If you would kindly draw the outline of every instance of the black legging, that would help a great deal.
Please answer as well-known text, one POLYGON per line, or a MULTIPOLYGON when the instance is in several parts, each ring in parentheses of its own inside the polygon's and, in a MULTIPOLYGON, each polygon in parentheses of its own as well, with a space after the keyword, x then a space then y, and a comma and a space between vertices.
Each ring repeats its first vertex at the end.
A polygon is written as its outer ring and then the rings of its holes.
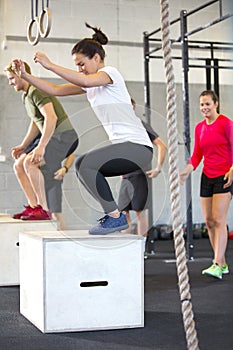
POLYGON ((117 209, 117 205, 114 199, 108 183, 104 177, 111 177, 126 174, 139 169, 143 169, 145 170, 151 161, 153 153, 153 149, 151 147, 129 142, 125 142, 123 143, 112 144, 105 147, 94 150, 87 153, 78 158, 75 165, 76 167, 76 174, 84 186, 101 205, 105 213, 108 213, 117 209))

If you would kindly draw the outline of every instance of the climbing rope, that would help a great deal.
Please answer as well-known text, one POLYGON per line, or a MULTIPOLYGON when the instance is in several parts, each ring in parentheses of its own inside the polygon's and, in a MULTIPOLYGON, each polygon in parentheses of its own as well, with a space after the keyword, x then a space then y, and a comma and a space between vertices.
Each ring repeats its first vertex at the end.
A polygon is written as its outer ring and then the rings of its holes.
POLYGON ((169 172, 169 178, 171 197, 170 196, 173 223, 174 241, 179 289, 183 319, 184 327, 186 335, 187 346, 188 350, 195 350, 199 349, 197 335, 195 328, 195 323, 192 308, 190 288, 185 246, 185 242, 183 236, 183 228, 181 216, 179 179, 178 164, 178 134, 177 127, 176 104, 176 98, 174 72, 172 61, 169 14, 169 0, 160 0, 161 10, 162 47, 167 86, 167 115, 168 137, 169 172))

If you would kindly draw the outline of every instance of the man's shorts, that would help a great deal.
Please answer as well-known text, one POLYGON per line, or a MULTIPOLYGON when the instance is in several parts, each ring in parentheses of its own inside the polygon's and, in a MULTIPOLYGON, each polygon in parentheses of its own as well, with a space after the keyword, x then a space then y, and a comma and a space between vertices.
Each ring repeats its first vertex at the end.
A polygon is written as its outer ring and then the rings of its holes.
MULTIPOLYGON (((25 149, 24 153, 29 154, 34 148, 38 146, 41 136, 42 135, 40 135, 36 137, 29 146, 25 149)), ((66 153, 66 158, 74 152, 78 146, 79 142, 79 141, 78 137, 73 143, 68 150, 67 155, 66 153)))
POLYGON ((36 137, 29 146, 25 149, 24 153, 29 154, 34 148, 38 146, 41 136, 40 135, 36 137))
POLYGON ((224 180, 224 175, 217 177, 213 178, 209 178, 203 173, 202 172, 201 181, 200 196, 203 197, 211 197, 215 194, 222 193, 226 193, 231 192, 229 193, 233 194, 233 184, 230 186, 226 188, 223 188, 224 184, 228 181, 226 180, 224 180))
POLYGON ((48 205, 49 209, 53 212, 58 213, 62 211, 62 187, 61 189, 62 180, 58 180, 54 179, 54 172, 61 168, 61 163, 69 154, 73 153, 75 149, 78 145, 78 136, 75 130, 70 130, 58 134, 54 133, 46 147, 44 158, 45 161, 45 165, 42 165, 40 168, 44 176, 45 182, 45 187, 48 205))

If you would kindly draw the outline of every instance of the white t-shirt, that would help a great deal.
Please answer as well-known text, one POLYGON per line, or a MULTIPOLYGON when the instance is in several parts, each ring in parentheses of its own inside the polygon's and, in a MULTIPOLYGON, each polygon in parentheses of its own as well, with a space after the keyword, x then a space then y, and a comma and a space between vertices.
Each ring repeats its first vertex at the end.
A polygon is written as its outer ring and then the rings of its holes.
POLYGON ((87 97, 96 115, 101 122, 111 142, 116 143, 126 142, 128 141, 153 147, 148 135, 140 119, 136 116, 131 103, 131 99, 123 79, 121 75, 116 68, 108 66, 100 69, 99 71, 103 71, 107 73, 114 83, 100 86, 83 89, 87 92, 87 97))

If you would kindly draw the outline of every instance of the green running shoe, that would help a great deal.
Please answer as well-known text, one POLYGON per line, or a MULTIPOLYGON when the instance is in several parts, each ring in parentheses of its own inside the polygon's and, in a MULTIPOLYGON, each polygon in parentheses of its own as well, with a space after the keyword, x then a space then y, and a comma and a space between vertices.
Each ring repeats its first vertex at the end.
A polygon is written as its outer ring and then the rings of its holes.
POLYGON ((227 264, 223 265, 222 264, 221 271, 222 269, 222 274, 229 274, 230 273, 229 268, 227 264))
POLYGON ((219 279, 222 279, 222 270, 217 264, 213 263, 210 267, 202 271, 203 276, 204 275, 207 275, 212 276, 219 279))

